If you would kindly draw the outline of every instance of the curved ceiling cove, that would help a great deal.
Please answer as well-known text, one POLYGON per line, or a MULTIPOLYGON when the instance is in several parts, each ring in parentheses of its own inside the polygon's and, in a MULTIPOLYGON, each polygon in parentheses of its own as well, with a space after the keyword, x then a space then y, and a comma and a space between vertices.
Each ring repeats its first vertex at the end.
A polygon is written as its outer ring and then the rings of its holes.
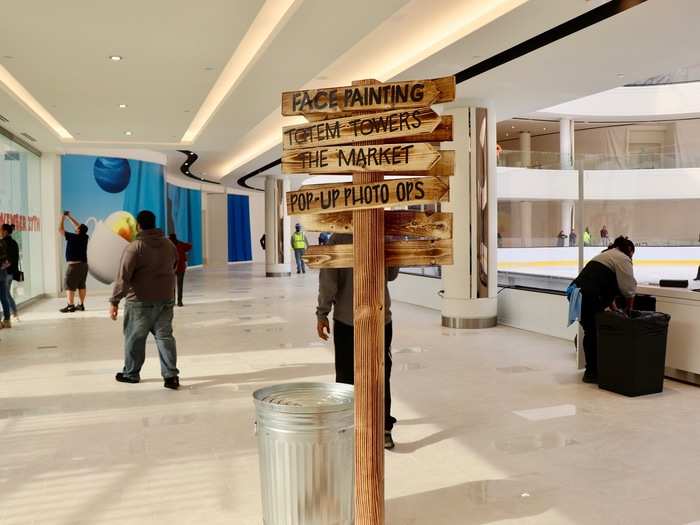
POLYGON ((177 150, 177 151, 186 155, 187 159, 183 163, 180 168, 180 172, 187 177, 196 180, 200 182, 205 182, 215 184, 220 184, 220 182, 208 180, 202 177, 195 176, 191 172, 191 168, 194 163, 198 160, 199 156, 195 153, 189 150, 177 150))

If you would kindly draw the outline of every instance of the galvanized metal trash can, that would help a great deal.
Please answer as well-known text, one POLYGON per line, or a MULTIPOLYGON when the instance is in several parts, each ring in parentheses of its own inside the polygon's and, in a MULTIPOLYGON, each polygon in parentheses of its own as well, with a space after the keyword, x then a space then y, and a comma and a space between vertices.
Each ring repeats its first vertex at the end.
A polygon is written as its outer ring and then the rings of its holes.
POLYGON ((268 525, 352 525, 354 521, 354 388, 350 385, 335 383, 293 383, 273 386, 258 390, 253 394, 256 407, 256 430, 259 450, 263 511, 263 524, 268 525))

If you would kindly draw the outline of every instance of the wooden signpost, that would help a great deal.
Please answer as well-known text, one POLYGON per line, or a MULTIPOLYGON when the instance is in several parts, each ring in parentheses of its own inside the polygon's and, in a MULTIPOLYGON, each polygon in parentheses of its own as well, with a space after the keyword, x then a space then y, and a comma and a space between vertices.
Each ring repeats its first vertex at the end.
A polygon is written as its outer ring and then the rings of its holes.
POLYGON ((282 93, 282 115, 304 115, 310 123, 283 128, 282 173, 336 174, 353 173, 351 184, 308 185, 287 194, 287 210, 290 215, 300 215, 299 221, 309 230, 353 233, 353 243, 309 247, 304 260, 316 268, 353 268, 354 347, 355 375, 355 524, 360 525, 382 525, 384 521, 384 372, 385 268, 452 264, 452 214, 384 210, 389 207, 431 203, 447 199, 449 192, 449 177, 454 173, 454 151, 441 151, 429 143, 452 140, 452 118, 439 116, 428 106, 453 100, 455 96, 455 77, 437 79, 383 83, 372 80, 357 81, 350 86, 282 93), (413 238, 385 243, 384 235, 413 238), (384 174, 401 175, 385 182, 384 174))

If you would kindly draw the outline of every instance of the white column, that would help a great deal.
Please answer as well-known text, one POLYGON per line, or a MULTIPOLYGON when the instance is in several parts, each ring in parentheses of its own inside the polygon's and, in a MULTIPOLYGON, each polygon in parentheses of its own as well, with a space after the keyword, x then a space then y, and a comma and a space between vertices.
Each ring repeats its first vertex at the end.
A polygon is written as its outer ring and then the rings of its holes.
POLYGON ((441 149, 455 150, 455 174, 450 179, 450 201, 442 204, 442 209, 453 214, 453 254, 454 264, 442 267, 442 325, 451 328, 479 328, 495 326, 497 317, 497 307, 495 277, 497 271, 495 246, 497 226, 495 175, 496 148, 494 123, 488 122, 486 126, 481 125, 481 136, 476 116, 477 107, 459 106, 448 109, 443 113, 453 116, 453 142, 441 144, 441 149))
POLYGON ((561 169, 572 169, 574 164, 574 122, 568 118, 562 118, 560 121, 560 131, 559 135, 560 139, 560 161, 561 169))
POLYGON ((521 247, 532 247, 532 202, 526 201, 522 201, 520 204, 520 225, 521 247))
POLYGON ((61 211, 61 160, 60 155, 49 153, 44 153, 41 158, 41 228, 44 293, 56 297, 62 290, 61 279, 63 259, 60 254, 63 247, 63 241, 58 234, 58 222, 61 211))
POLYGON ((290 219, 286 212, 286 194, 290 189, 289 179, 276 175, 268 175, 265 180, 265 251, 266 277, 282 277, 291 275, 291 257, 290 244, 291 240, 290 225, 290 219))
POLYGON ((531 167, 531 133, 523 131, 519 135, 519 147, 521 154, 521 167, 531 167))
POLYGON ((570 232, 573 225, 573 221, 574 201, 571 200, 561 201, 561 218, 560 227, 563 232, 568 236, 570 232))

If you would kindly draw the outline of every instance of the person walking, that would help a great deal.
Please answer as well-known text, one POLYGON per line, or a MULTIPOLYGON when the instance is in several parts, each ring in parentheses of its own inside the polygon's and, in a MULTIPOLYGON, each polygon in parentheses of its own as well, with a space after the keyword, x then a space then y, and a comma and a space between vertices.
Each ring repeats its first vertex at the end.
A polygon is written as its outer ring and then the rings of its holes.
MULTIPOLYGON (((637 285, 633 269, 634 243, 626 237, 619 236, 611 246, 589 261, 567 290, 567 295, 572 303, 577 302, 577 297, 580 293, 580 311, 578 317, 584 332, 583 347, 586 359, 586 369, 582 380, 587 383, 598 383, 598 348, 596 315, 607 309, 617 310, 613 299, 621 295, 627 299, 626 309, 629 313, 633 306, 637 285)), ((576 316, 570 314, 570 318, 576 316)))
POLYGON ((602 229, 600 231, 601 245, 603 246, 607 246, 609 242, 609 233, 606 225, 603 225, 602 229))
POLYGON ((318 244, 322 246, 327 244, 330 238, 330 234, 327 232, 320 232, 319 235, 318 240, 318 244))
POLYGON ((7 270, 11 264, 7 256, 5 245, 5 243, 0 241, 0 306, 2 306, 2 312, 3 316, 0 320, 0 329, 11 328, 10 314, 11 310, 8 300, 7 285, 7 270))
POLYGON ((18 279, 20 274, 19 263, 19 246, 12 236, 15 226, 10 224, 4 223, 0 228, 0 241, 4 244, 7 260, 10 264, 5 271, 5 279, 6 285, 5 290, 7 303, 9 307, 11 315, 15 321, 19 321, 16 303, 12 295, 12 281, 18 279))
MULTIPOLYGON (((319 293, 316 313, 317 319, 317 333, 322 340, 328 340, 330 334, 329 313, 333 310, 333 338, 335 353, 335 362, 336 382, 341 383, 354 384, 354 329, 353 292, 353 271, 350 267, 340 269, 322 269, 319 273, 319 293)), ((393 328, 391 312, 391 302, 388 285, 385 289, 385 415, 385 449, 392 449, 395 445, 391 434, 396 420, 391 414, 391 391, 390 382, 392 367, 391 345, 393 334, 393 328)), ((352 234, 334 234, 329 238, 328 245, 352 244, 352 234)), ((397 279, 399 268, 393 267, 386 270, 386 282, 397 279)))
POLYGON ((65 211, 59 221, 59 233, 66 239, 66 250, 65 254, 67 265, 64 282, 67 298, 67 306, 61 309, 62 314, 85 310, 86 282, 88 271, 87 251, 89 239, 87 226, 77 221, 69 211, 65 211), (65 222, 66 218, 72 223, 77 233, 65 232, 65 222), (78 291, 80 304, 76 306, 74 302, 76 289, 78 291))
POLYGON ((178 240, 175 233, 171 233, 169 236, 170 241, 173 243, 177 250, 178 260, 176 270, 177 294, 177 307, 183 307, 183 301, 182 303, 183 293, 184 278, 187 267, 187 254, 192 248, 192 244, 178 240))
POLYGON ((573 227, 570 231, 569 238, 569 246, 572 247, 577 246, 577 235, 574 228, 573 227))
POLYGON ((297 274, 305 273, 305 266, 302 257, 305 253, 305 251, 308 246, 308 241, 305 234, 302 230, 301 226, 298 222, 295 227, 295 231, 292 236, 291 242, 294 252, 297 270, 297 274))
POLYGON ((176 341, 172 330, 175 284, 175 272, 178 261, 177 249, 156 226, 156 217, 151 211, 143 210, 136 217, 138 236, 124 249, 110 302, 109 317, 116 322, 118 315, 118 306, 122 298, 126 298, 123 328, 125 344, 125 362, 122 372, 115 374, 116 381, 126 383, 139 383, 140 372, 144 362, 146 341, 149 333, 154 335, 159 354, 161 371, 165 388, 179 389, 179 372, 177 365, 176 341))

